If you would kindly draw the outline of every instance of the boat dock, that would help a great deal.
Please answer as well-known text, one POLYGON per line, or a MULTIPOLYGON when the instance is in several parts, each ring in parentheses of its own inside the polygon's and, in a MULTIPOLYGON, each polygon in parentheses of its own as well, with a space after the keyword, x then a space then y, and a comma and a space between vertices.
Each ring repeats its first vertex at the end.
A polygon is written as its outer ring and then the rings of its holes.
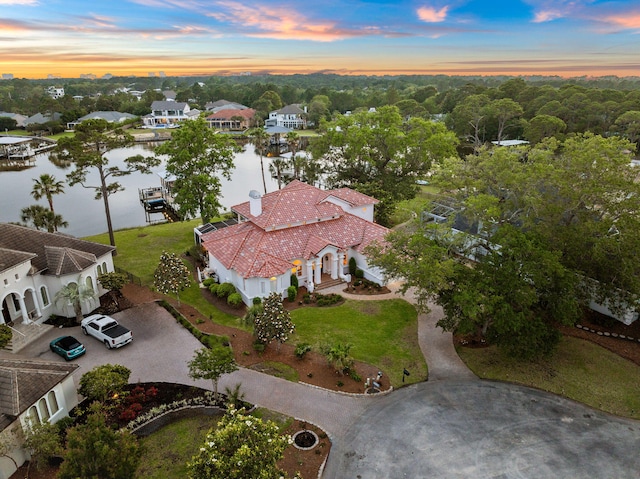
POLYGON ((17 136, 0 136, 0 167, 19 168, 25 168, 33 166, 37 155, 55 148, 56 141, 39 137, 17 136))
POLYGON ((158 187, 153 187, 138 189, 140 202, 143 206, 145 211, 145 218, 147 223, 166 222, 173 222, 182 220, 174 206, 174 202, 169 190, 163 185, 158 187), (156 219, 151 217, 156 214, 162 214, 161 218, 156 219))

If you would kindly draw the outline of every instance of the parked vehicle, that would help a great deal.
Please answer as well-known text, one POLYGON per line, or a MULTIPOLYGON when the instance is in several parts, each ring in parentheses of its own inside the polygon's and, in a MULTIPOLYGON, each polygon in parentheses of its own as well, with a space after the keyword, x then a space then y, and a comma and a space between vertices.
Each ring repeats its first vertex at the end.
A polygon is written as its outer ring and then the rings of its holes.
POLYGON ((90 335, 103 342, 108 349, 119 348, 131 342, 133 338, 130 330, 120 324, 114 319, 108 316, 99 314, 95 314, 84 319, 81 323, 81 329, 85 335, 90 335))
POLYGON ((69 361, 85 354, 86 352, 85 346, 72 336, 61 336, 50 342, 50 350, 61 356, 66 360, 69 361))

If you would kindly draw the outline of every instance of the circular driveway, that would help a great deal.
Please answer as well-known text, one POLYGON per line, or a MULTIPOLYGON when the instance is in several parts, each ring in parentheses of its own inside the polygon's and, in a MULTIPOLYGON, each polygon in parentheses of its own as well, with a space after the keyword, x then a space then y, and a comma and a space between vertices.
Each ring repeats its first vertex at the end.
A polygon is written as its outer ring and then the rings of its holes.
POLYGON ((483 381, 440 381, 423 383, 399 390, 370 406, 344 437, 335 438, 323 479, 420 478, 566 478, 640 478, 640 422, 613 417, 559 397, 536 390, 516 385, 483 381))

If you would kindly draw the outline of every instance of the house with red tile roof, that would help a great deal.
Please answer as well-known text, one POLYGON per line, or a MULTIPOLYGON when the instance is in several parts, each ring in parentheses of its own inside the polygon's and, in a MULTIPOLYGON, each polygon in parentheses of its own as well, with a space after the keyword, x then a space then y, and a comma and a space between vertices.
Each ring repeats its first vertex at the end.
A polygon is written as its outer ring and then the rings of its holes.
POLYGON ((266 297, 273 291, 284 294, 291 283, 291 275, 296 273, 299 286, 304 286, 311 292, 324 281, 331 280, 351 281, 347 262, 354 257, 358 268, 363 270, 365 278, 383 284, 383 275, 381 271, 369 265, 363 248, 376 241, 383 242, 388 229, 373 222, 374 205, 379 202, 371 197, 348 188, 325 190, 295 180, 280 190, 263 195, 251 190, 249 201, 232 207, 238 218, 237 224, 205 233, 201 237, 201 244, 207 253, 210 272, 215 273, 220 282, 232 282, 249 306, 255 297, 266 297))

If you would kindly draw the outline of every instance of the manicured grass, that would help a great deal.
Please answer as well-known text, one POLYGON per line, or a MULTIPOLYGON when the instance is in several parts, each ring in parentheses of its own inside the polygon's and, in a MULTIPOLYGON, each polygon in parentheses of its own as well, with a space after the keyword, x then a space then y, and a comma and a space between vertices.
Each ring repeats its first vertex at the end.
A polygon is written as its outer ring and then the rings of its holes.
POLYGON ((640 395, 637 388, 640 383, 640 367, 593 343, 576 338, 563 337, 558 350, 552 358, 531 363, 517 361, 505 357, 494 347, 476 349, 460 347, 458 351, 459 355, 475 374, 482 378, 519 383, 555 393, 616 415, 640 419, 640 395))
POLYGON ((200 415, 176 421, 164 427, 142 440, 143 454, 135 477, 141 479, 171 479, 188 477, 187 464, 203 442, 209 430, 216 427, 218 422, 222 415, 214 416, 200 415))
POLYGON ((307 342, 317 351, 324 345, 331 345, 338 342, 352 344, 351 354, 354 359, 377 366, 389 374, 391 383, 395 387, 401 387, 404 367, 412 374, 405 379, 407 385, 427 379, 427 367, 417 341, 417 312, 412 305, 401 299, 376 301, 362 301, 348 300, 343 305, 330 307, 312 307, 296 309, 291 314, 296 330, 289 343, 307 342))
MULTIPOLYGON (((171 223, 165 223, 120 230, 114 233, 117 251, 114 261, 116 267, 120 268, 140 278, 143 285, 153 288, 153 274, 158 264, 163 251, 171 252, 179 255, 183 254, 193 247, 194 243, 193 229, 201 223, 198 218, 190 221, 171 223)), ((194 281, 189 288, 180 293, 180 300, 194 307, 205 316, 220 324, 237 327, 243 327, 237 318, 222 312, 213 306, 203 297, 198 284, 194 281)), ((99 235, 83 238, 88 240, 104 244, 109 244, 108 234, 104 233, 99 235)))
POLYGON ((293 382, 297 383, 299 379, 297 371, 293 368, 285 364, 279 362, 271 361, 266 361, 250 366, 250 369, 266 373, 270 375, 284 379, 293 382))

